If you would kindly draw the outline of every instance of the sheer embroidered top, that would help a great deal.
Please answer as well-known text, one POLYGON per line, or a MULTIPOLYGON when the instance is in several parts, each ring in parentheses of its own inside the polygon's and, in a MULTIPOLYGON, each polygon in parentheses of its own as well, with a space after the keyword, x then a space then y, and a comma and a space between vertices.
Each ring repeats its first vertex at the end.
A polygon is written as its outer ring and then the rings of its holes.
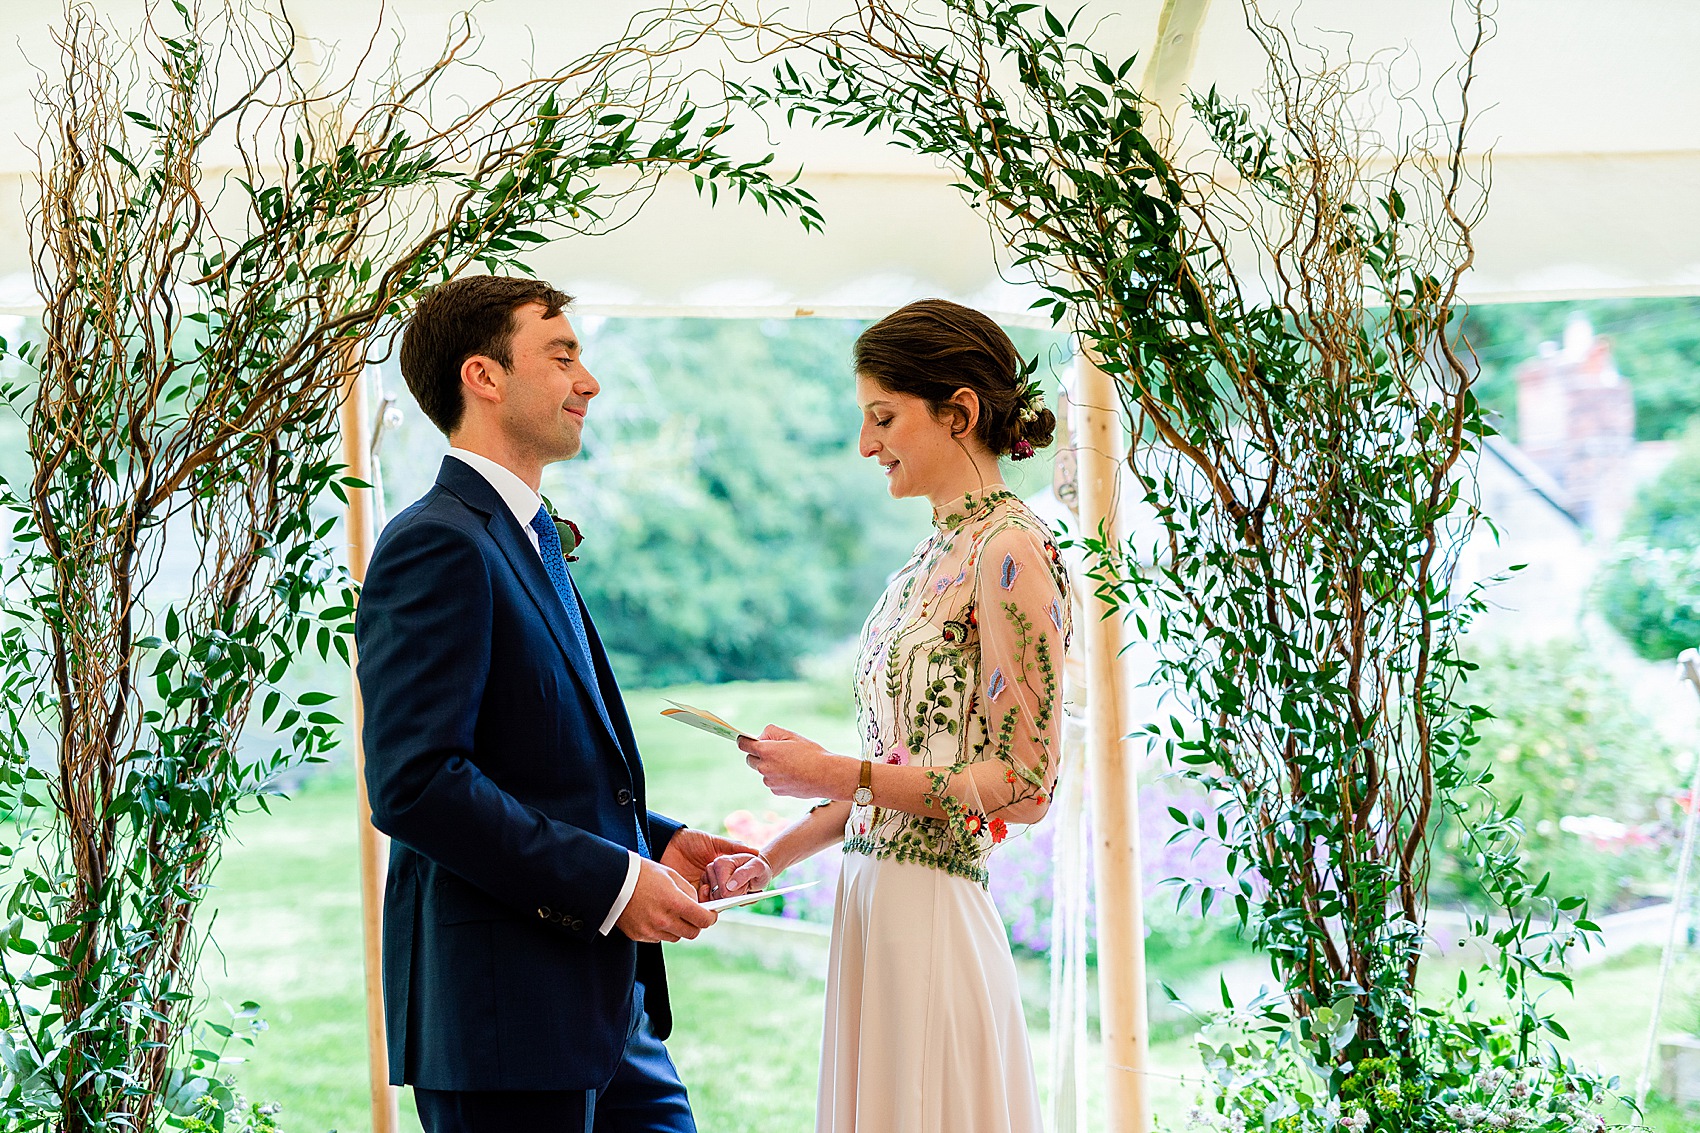
POLYGON ((891 582, 864 625, 856 673, 856 702, 863 757, 877 762, 927 767, 937 818, 874 807, 853 807, 846 828, 845 851, 919 863, 986 884, 990 850, 1007 836, 1009 821, 998 813, 1016 804, 1049 801, 1059 763, 1063 660, 1072 629, 1066 577, 1047 527, 1011 492, 997 489, 964 499, 945 516, 891 582), (996 760, 1002 775, 966 774, 971 765, 996 760))

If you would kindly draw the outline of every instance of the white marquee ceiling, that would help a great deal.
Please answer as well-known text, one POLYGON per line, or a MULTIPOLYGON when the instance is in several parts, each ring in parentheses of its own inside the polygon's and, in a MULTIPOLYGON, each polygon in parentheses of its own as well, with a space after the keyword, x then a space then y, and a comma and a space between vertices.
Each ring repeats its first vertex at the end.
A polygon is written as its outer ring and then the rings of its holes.
MULTIPOLYGON (((1700 66, 1700 4, 1683 0, 1500 0, 1497 38, 1483 54, 1478 142, 1495 150, 1493 195, 1468 293, 1479 300, 1700 292, 1700 66)), ((799 130, 774 139, 781 165, 801 164, 828 220, 825 234, 805 235, 794 222, 723 203, 711 211, 686 183, 665 185, 637 223, 610 237, 557 243, 533 258, 534 268, 579 295, 587 309, 608 312, 871 313, 923 294, 947 295, 1012 315, 1027 307, 1023 291, 998 279, 986 226, 929 162, 860 136, 799 130)), ((30 309, 20 199, 29 192, 35 70, 56 64, 48 34, 57 6, 32 0, 0 0, 0 118, 24 136, 0 135, 0 309, 30 309)), ((549 67, 612 35, 640 4, 485 0, 477 18, 487 38, 478 59, 500 76, 549 67)), ((1456 56, 1449 0, 1285 0, 1300 27, 1337 46, 1350 34, 1354 53, 1405 49, 1407 74, 1419 59, 1428 83, 1456 56)), ((1244 26, 1240 0, 1170 0, 1182 27, 1188 11, 1201 12, 1189 84, 1247 95, 1263 74, 1259 51, 1244 26)), ((346 57, 365 42, 380 14, 376 0, 295 0, 288 7, 303 36, 346 57)), ((1110 55, 1152 54, 1163 0, 1091 0, 1086 12, 1102 19, 1098 35, 1110 55)), ((462 0, 392 0, 387 19, 407 29, 409 51, 435 46, 462 0)), ((845 5, 801 1, 785 10, 791 23, 829 18, 845 5)), ((96 5, 119 22, 135 20, 143 5, 129 0, 96 5)), ((1170 45, 1182 74, 1189 44, 1170 45)))

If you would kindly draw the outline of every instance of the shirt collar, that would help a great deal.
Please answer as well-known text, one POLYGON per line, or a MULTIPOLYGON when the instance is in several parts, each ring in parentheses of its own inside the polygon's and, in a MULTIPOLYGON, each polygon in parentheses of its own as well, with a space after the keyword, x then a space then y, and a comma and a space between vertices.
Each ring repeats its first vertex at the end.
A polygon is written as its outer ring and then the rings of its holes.
POLYGON ((477 453, 451 446, 447 454, 464 463, 477 472, 490 484, 513 514, 523 530, 527 528, 542 505, 541 497, 513 472, 496 461, 477 453))

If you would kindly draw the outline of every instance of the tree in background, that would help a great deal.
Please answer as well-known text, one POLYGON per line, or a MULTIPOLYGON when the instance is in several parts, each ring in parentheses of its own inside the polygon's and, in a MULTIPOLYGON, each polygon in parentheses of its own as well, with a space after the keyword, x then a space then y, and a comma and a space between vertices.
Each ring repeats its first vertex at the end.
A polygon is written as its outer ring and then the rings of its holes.
POLYGON ((1604 617, 1645 660, 1671 660, 1687 648, 1700 648, 1700 423, 1691 425, 1675 457, 1660 475, 1641 488, 1625 520, 1623 535, 1614 556, 1603 565, 1596 587, 1596 600, 1604 617))
MULTIPOLYGON (((855 451, 860 423, 850 368, 851 345, 865 324, 846 320, 617 319, 584 328, 587 362, 602 380, 581 459, 549 469, 544 488, 559 512, 577 521, 587 536, 573 571, 624 681, 641 685, 791 677, 801 657, 830 650, 855 633, 888 578, 930 529, 925 501, 891 501, 877 468, 855 451)), ((1014 334, 1025 355, 1041 354, 1040 374, 1047 374, 1056 335, 1020 330, 1014 334)), ((1048 471, 1034 461, 1007 470, 1013 487, 1030 493, 1048 485, 1048 471)))
MULTIPOLYGON (((1671 795, 1679 779, 1671 746, 1594 655, 1574 641, 1562 640, 1525 646, 1502 646, 1483 652, 1469 681, 1470 694, 1493 712, 1477 726, 1476 763, 1487 771, 1493 793, 1521 824, 1520 850, 1530 877, 1552 876, 1568 891, 1582 893, 1607 911, 1631 893, 1634 884, 1665 865, 1663 849, 1647 829, 1667 816, 1658 813, 1658 801, 1671 795), (1600 819, 1624 828, 1591 841, 1582 833, 1562 828, 1565 818, 1600 819)), ((1473 909, 1492 899, 1479 883, 1478 855, 1497 851, 1479 832, 1493 828, 1483 800, 1460 815, 1446 815, 1439 832, 1434 885, 1438 896, 1473 909)))

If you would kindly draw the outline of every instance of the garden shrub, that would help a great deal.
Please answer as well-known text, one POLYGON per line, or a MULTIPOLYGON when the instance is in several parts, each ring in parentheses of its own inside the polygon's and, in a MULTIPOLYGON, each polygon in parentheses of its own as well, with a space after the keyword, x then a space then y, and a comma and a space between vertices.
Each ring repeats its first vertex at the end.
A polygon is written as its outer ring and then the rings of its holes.
MULTIPOLYGON (((1467 685, 1468 696, 1493 714, 1477 725, 1476 764, 1491 771, 1491 791, 1504 807, 1519 799, 1524 866, 1533 878, 1550 873, 1569 891, 1586 894, 1595 906, 1607 909, 1633 900, 1637 884, 1664 867, 1670 818, 1668 800, 1680 786, 1674 751, 1648 719, 1636 709, 1619 682, 1582 643, 1563 639, 1532 645, 1501 645, 1481 655, 1467 685), (1589 837, 1588 826, 1565 830, 1565 820, 1595 817, 1608 820, 1589 837)), ((1488 900, 1479 883, 1470 818, 1448 816, 1440 828, 1434 887, 1438 898, 1478 908, 1488 900)))
POLYGON ((1601 569, 1595 588, 1595 601, 1608 623, 1646 660, 1670 660, 1687 648, 1700 648, 1700 424, 1694 424, 1685 436, 1674 459, 1661 474, 1640 489, 1626 519, 1621 543, 1601 569))

